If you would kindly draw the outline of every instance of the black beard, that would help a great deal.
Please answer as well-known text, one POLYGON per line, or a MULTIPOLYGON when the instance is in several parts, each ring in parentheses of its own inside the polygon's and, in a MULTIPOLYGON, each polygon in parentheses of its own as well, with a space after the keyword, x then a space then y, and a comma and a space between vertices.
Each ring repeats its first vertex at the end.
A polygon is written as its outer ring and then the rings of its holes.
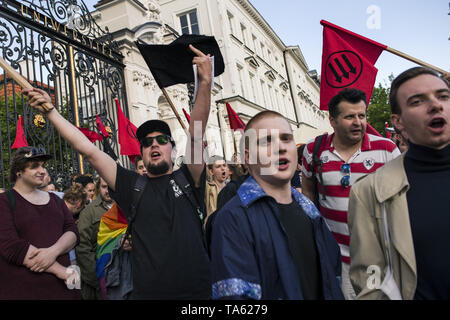
POLYGON ((147 167, 147 171, 153 175, 161 175, 167 173, 169 170, 169 166, 168 162, 164 161, 162 161, 158 164, 154 165, 148 164, 147 167))

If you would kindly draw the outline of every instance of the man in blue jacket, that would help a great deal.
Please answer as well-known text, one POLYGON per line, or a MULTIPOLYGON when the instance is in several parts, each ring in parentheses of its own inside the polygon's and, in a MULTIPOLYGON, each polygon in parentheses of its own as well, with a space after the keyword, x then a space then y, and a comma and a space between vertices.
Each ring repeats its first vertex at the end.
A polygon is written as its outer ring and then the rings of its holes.
POLYGON ((343 299, 339 281, 341 273, 341 267, 339 247, 320 214, 312 202, 292 187, 290 182, 296 169, 297 159, 296 146, 290 124, 281 114, 271 111, 263 111, 249 121, 244 132, 244 148, 245 160, 251 175, 240 187, 237 194, 218 212, 212 228, 211 250, 212 276, 212 299, 343 299))

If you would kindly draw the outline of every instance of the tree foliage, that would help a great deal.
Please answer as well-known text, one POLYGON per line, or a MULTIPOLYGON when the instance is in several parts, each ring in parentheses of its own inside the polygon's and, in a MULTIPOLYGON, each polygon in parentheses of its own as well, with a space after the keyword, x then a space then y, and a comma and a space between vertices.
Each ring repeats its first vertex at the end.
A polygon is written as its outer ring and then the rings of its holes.
MULTIPOLYGON (((390 119, 391 115, 390 107, 389 102, 389 87, 386 83, 384 87, 380 82, 378 86, 379 87, 375 87, 372 94, 367 114, 367 120, 381 135, 386 136, 385 127, 386 121, 389 125, 389 127, 392 127, 390 119)), ((390 82, 394 79, 392 74, 389 78, 390 82)))

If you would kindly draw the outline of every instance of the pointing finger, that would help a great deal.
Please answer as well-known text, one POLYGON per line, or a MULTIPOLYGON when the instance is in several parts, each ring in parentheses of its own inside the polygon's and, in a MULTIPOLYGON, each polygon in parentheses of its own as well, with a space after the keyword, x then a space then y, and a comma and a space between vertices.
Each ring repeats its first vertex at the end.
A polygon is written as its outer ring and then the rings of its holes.
POLYGON ((196 48, 192 45, 190 44, 189 46, 190 50, 194 52, 197 56, 202 57, 206 56, 205 55, 204 53, 196 48))

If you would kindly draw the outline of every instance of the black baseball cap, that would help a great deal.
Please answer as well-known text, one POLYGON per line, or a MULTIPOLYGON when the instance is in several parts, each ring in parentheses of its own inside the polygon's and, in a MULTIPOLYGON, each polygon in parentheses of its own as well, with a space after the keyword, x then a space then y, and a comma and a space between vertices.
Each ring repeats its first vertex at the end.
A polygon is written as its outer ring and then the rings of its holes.
POLYGON ((170 137, 172 137, 170 128, 169 127, 167 123, 161 120, 149 120, 140 125, 136 132, 136 136, 139 142, 141 143, 142 139, 146 137, 147 135, 148 134, 157 131, 162 133, 170 137))
POLYGON ((22 147, 16 151, 14 158, 16 160, 20 159, 35 160, 42 161, 46 161, 51 160, 52 156, 46 153, 45 149, 41 147, 30 147, 26 146, 28 147, 22 147))

